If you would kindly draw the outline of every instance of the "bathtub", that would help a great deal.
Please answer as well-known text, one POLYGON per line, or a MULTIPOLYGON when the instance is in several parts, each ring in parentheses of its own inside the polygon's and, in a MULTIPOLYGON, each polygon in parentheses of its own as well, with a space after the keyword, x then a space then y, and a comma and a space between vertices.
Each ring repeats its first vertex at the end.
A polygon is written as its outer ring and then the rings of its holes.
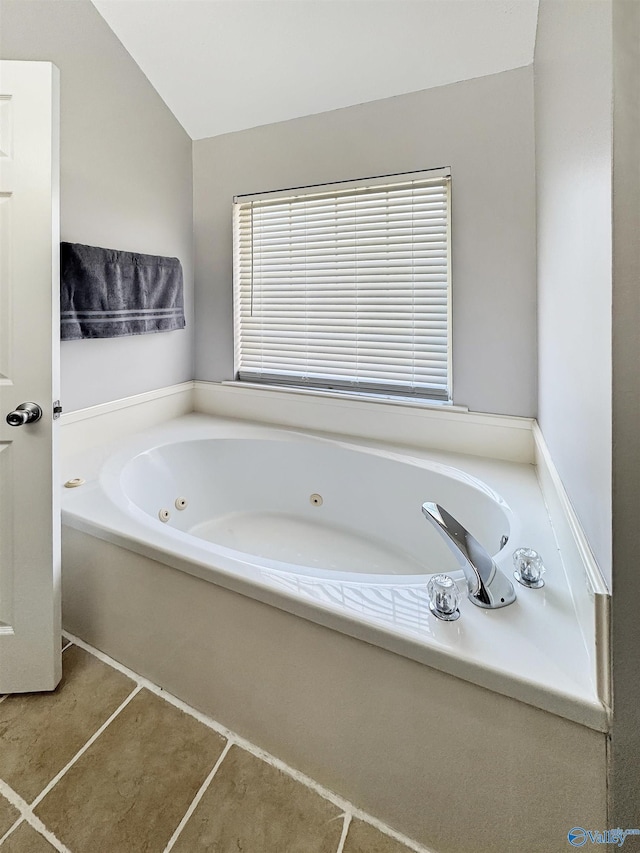
MULTIPOLYGON (((515 752, 535 756, 540 789, 532 798, 542 816, 575 794, 573 760, 604 768, 607 713, 598 696, 593 673, 593 649, 589 649, 532 465, 409 449, 193 413, 64 459, 63 518, 63 620, 66 628, 388 822, 407 835, 446 851, 448 842, 432 835, 446 791, 456 815, 470 808, 459 788, 497 776, 515 752), (519 546, 533 547, 542 554, 547 571, 543 589, 527 589, 515 583, 517 601, 499 610, 487 611, 472 605, 454 558, 420 510, 426 500, 444 506, 479 540, 507 576, 513 578, 512 553, 519 546), (428 611, 427 583, 431 574, 451 573, 460 588, 460 620, 441 622, 428 611), (381 738, 391 746, 384 754, 403 801, 386 799, 369 762, 381 738), (426 776, 401 778, 408 763, 446 762, 449 751, 456 768, 438 780, 437 793, 426 776), (468 738, 478 759, 485 736, 491 744, 477 766, 464 766, 468 738), (563 793, 544 786, 552 773, 563 793), (559 756, 565 754, 566 769, 558 770, 559 756)), ((604 794, 599 782, 587 795, 581 790, 566 808, 570 827, 603 812, 604 794)), ((512 802, 516 820, 518 779, 507 774, 499 796, 512 802)), ((496 826, 485 849, 511 849, 496 826)), ((548 822, 538 828, 545 850, 555 850, 548 822)), ((451 849, 465 849, 460 835, 451 834, 451 849)))
POLYGON ((603 718, 568 585, 532 467, 436 453, 411 452, 282 429, 194 415, 182 418, 76 460, 68 472, 86 481, 81 487, 63 489, 63 523, 193 575, 382 646, 474 682, 578 720, 603 718), (512 553, 517 547, 534 547, 543 555, 547 570, 545 588, 536 591, 516 585, 517 602, 498 611, 484 612, 467 600, 465 582, 451 553, 420 511, 424 501, 434 501, 445 507, 481 542, 507 577, 513 578, 512 553), (459 586, 462 618, 457 623, 442 623, 429 612, 427 590, 428 577, 443 571, 453 576, 459 586))
POLYGON ((516 519, 504 500, 483 482, 451 466, 371 449, 356 449, 340 442, 296 435, 269 434, 264 432, 242 438, 198 438, 153 447, 130 458, 125 451, 104 467, 100 482, 112 501, 144 525, 164 534, 169 531, 180 543, 199 544, 213 566, 222 559, 232 562, 238 574, 251 566, 261 579, 271 575, 373 585, 425 584, 429 576, 453 562, 439 537, 424 522, 420 508, 425 499, 436 500, 468 526, 491 553, 497 551, 502 540, 518 534, 516 519), (161 532, 158 520, 167 525, 161 532))

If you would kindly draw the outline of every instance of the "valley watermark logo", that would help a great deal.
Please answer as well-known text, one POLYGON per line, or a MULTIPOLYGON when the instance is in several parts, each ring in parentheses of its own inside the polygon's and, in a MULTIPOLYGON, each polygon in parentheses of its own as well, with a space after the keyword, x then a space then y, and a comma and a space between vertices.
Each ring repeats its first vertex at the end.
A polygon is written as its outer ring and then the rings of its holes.
POLYGON ((636 828, 632 829, 623 829, 619 828, 606 830, 603 832, 592 830, 588 830, 581 827, 573 827, 567 834, 568 841, 574 847, 582 847, 588 843, 612 845, 622 847, 625 842, 627 837, 633 835, 640 836, 640 829, 636 828))

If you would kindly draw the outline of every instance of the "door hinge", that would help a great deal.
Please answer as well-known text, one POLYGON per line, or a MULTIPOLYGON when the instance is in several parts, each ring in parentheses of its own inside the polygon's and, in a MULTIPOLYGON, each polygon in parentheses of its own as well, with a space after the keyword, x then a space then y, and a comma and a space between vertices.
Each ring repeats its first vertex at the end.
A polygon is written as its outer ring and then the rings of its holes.
POLYGON ((56 400, 53 404, 53 420, 59 419, 63 411, 62 406, 60 400, 56 400))

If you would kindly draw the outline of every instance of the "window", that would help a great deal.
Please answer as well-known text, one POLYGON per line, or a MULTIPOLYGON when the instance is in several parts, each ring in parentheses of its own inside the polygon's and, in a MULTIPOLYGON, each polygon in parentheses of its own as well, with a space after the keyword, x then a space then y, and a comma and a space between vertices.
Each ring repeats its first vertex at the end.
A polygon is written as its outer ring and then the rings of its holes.
POLYGON ((352 392, 450 400, 450 204, 450 177, 447 169, 234 198, 234 270, 236 377, 243 381, 352 392))

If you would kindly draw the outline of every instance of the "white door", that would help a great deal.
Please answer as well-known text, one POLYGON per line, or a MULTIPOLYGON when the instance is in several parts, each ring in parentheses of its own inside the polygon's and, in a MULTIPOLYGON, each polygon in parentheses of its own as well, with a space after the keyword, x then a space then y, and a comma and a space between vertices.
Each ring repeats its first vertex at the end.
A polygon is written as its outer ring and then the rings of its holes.
POLYGON ((60 549, 60 512, 55 461, 55 425, 51 409, 59 394, 59 97, 58 69, 49 62, 0 61, 0 693, 52 690, 61 678, 60 549), (7 424, 7 415, 24 403, 37 403, 42 409, 41 419, 16 426, 7 424))

